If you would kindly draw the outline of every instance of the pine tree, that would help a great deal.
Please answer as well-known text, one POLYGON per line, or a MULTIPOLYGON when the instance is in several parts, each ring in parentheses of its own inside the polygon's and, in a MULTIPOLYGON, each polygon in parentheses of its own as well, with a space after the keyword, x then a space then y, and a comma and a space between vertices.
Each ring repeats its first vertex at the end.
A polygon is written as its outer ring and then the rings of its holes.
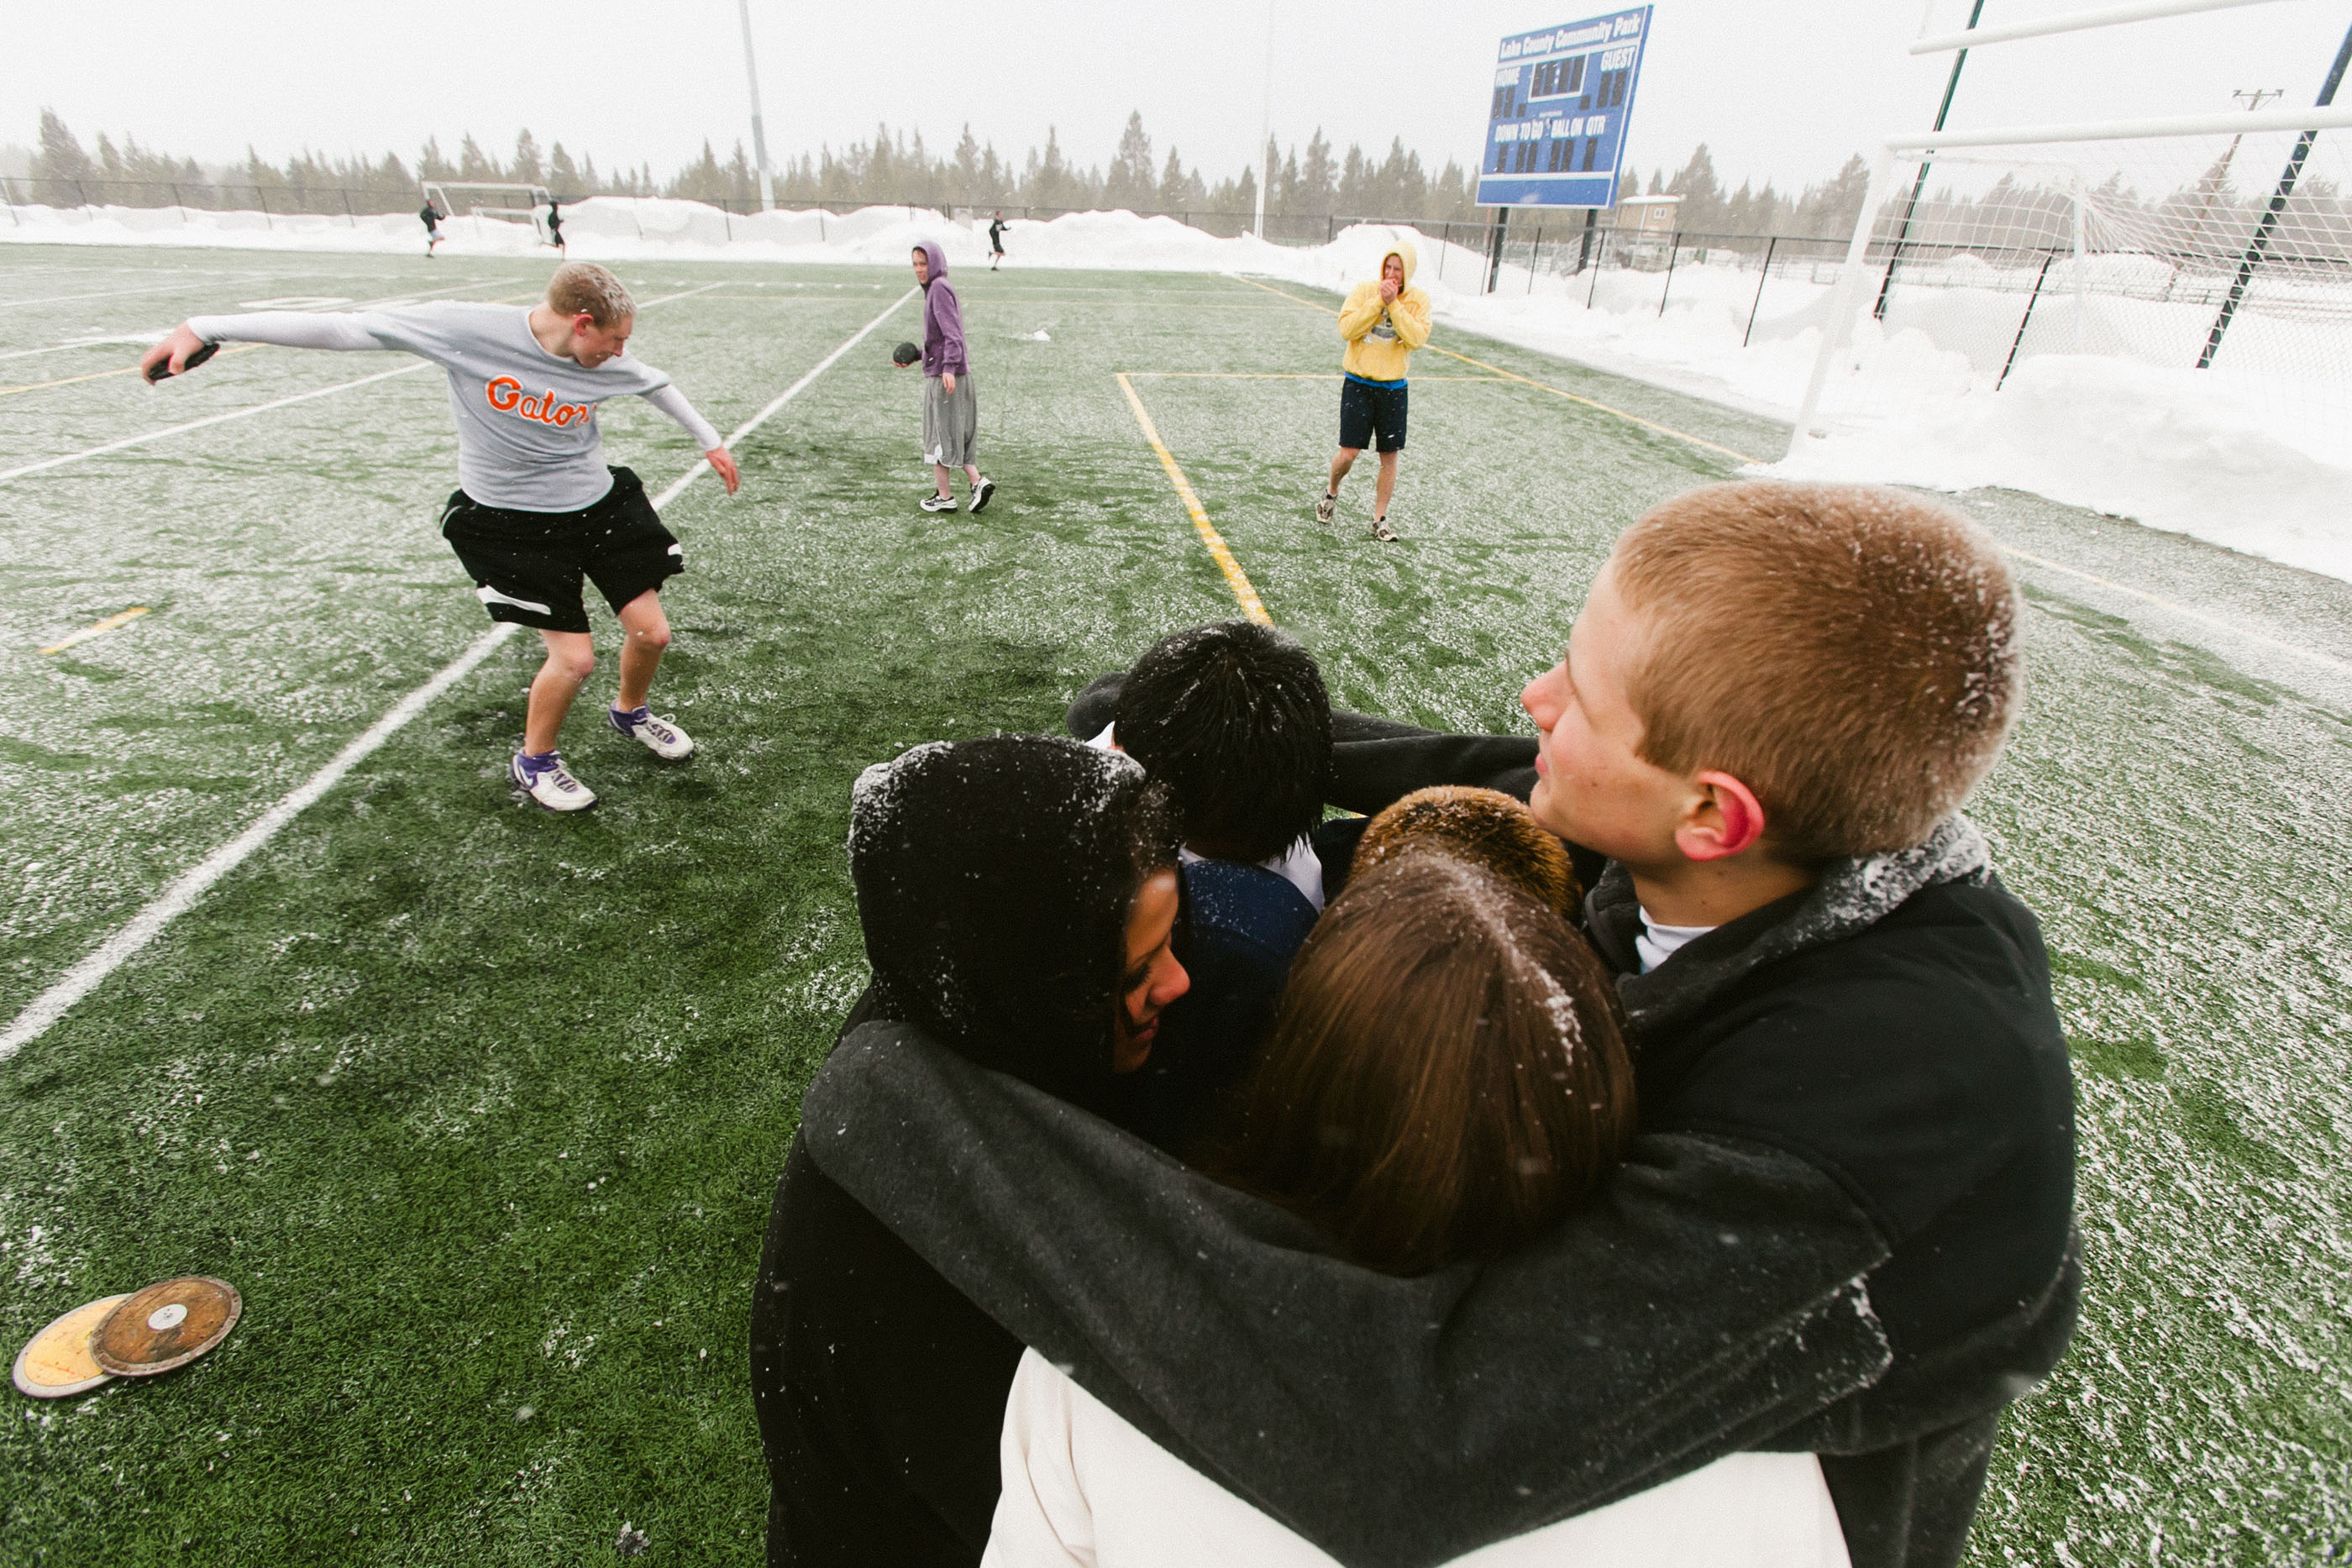
POLYGON ((1308 142, 1306 159, 1299 168, 1298 183, 1291 197, 1292 210, 1305 214, 1328 218, 1333 212, 1337 199, 1336 171, 1329 144, 1318 126, 1308 142))
POLYGON ((75 183, 91 178, 95 172, 91 159, 54 110, 44 108, 40 115, 39 145, 32 162, 31 175, 37 193, 45 200, 58 204, 79 204, 89 198, 75 183))
POLYGON ((526 127, 518 135, 511 172, 511 181, 516 183, 537 184, 542 183, 544 175, 539 146, 526 127))
POLYGON ((440 152, 436 138, 429 137, 419 152, 417 169, 419 179, 437 181, 456 178, 456 171, 440 152))
POLYGON ((1714 232, 1721 226, 1723 194, 1707 146, 1703 142, 1698 145, 1685 167, 1666 186, 1666 193, 1683 196, 1675 221, 1680 229, 1699 232, 1714 232))
POLYGON ((463 137, 459 152, 457 176, 460 180, 496 183, 502 181, 504 172, 495 162, 488 159, 468 131, 463 137))
POLYGON ((561 196, 586 193, 580 172, 560 141, 552 145, 548 165, 547 178, 554 194, 561 196))
POLYGON ((970 206, 986 201, 980 144, 974 137, 967 121, 964 125, 954 152, 950 176, 951 189, 950 199, 955 204, 970 206))

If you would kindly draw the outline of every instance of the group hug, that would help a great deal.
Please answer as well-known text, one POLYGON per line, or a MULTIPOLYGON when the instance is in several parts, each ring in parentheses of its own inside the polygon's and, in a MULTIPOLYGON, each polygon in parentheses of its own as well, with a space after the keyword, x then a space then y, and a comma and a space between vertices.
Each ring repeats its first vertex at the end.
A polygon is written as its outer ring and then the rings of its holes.
POLYGON ((772 1565, 1229 1565, 1947 1568, 1961 1560, 2005 1412, 2064 1354, 2082 1282, 2074 1218, 2073 1082, 2041 933, 1960 807, 1999 759, 2025 699, 2021 599, 1999 547, 1955 512, 1902 491, 1755 481, 1691 490, 1635 521, 1592 582, 1557 665, 1524 684, 1535 736, 1445 734, 1333 708, 1311 653, 1272 628, 1237 621, 1176 632, 1079 693, 1055 734, 937 741, 867 768, 852 791, 847 855, 872 980, 812 1085, 774 1197, 750 1318, 754 1394, 772 1486, 772 1565))

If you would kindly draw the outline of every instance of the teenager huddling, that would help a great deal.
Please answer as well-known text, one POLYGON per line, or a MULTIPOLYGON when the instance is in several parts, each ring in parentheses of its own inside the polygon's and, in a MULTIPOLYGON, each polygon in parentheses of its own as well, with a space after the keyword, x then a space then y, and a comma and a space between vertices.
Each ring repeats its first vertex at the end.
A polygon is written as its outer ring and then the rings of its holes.
MULTIPOLYGON (((1389 856, 1350 883, 1300 952, 1273 1035, 1207 1165, 1216 1176, 1305 1219, 1345 1259, 1388 1274, 1417 1277, 1532 1240, 1593 1194, 1633 1131, 1633 1083, 1610 980, 1598 960, 1536 886, 1549 882, 1538 859, 1521 860, 1522 886, 1440 847, 1389 856)), ((1008 1405, 1003 1445, 1003 1490, 984 1563, 991 1568, 1173 1568, 1209 1562, 1241 1568, 1328 1568, 1332 1559, 1151 1440, 1033 1350, 1024 1354, 1008 1405)), ((1648 1492, 1497 1545, 1480 1563, 1614 1568, 1846 1567, 1834 1510, 1812 1455, 1735 1455, 1648 1492)), ((1498 815, 1526 817, 1525 808, 1497 796, 1498 815)))
POLYGON ((2038 925, 1993 873, 1988 842, 1958 809, 2000 757, 2024 698, 2020 599, 2000 549, 1951 510, 1902 491, 1758 482, 1704 487, 1661 504, 1629 529, 1590 589, 1560 663, 1526 685, 1534 740, 1392 735, 1365 744, 1446 761, 1518 749, 1536 767, 1532 812, 1593 869, 1583 924, 1622 999, 1639 1092, 1637 1133, 1597 1194, 1514 1248, 1413 1277, 1381 1272, 1298 1233, 1289 1209, 1236 1196, 1097 1120, 1076 1117, 910 1030, 855 1030, 807 1092, 808 1151, 817 1165, 1048 1363, 1192 1469, 1347 1563, 1433 1564, 1633 1496, 1744 1450, 1816 1454, 1853 1561, 1864 1568, 1941 1568, 1960 1560, 2004 1407, 2054 1366, 2071 1337, 2081 1273, 2073 1232, 2073 1084, 2038 925))
MULTIPOLYGON (((1139 1071, 1155 1056, 1162 1013, 1190 985, 1171 940, 1178 920, 1178 819, 1167 796, 1131 759, 1058 738, 1005 737, 917 747, 859 779, 851 811, 850 867, 873 984, 849 1021, 915 1030, 971 1062, 1055 1096, 1056 1104, 1127 1126, 1152 1091, 1139 1071)), ((795 1138, 776 1192, 751 1316, 756 1408, 772 1480, 768 1559, 774 1564, 973 1564, 986 1541, 998 1490, 997 1440, 1022 1345, 810 1162, 804 1135, 795 1138)))
POLYGON ((142 356, 142 369, 178 375, 204 346, 231 340, 321 350, 407 351, 444 368, 457 430, 459 486, 443 506, 438 523, 491 618, 538 629, 547 655, 530 689, 522 745, 509 763, 511 782, 540 805, 562 812, 587 809, 597 798, 566 766, 557 747, 564 719, 596 663, 583 593, 583 577, 595 584, 623 628, 617 693, 607 713, 610 727, 668 761, 689 756, 694 743, 673 720, 650 711, 649 689, 672 635, 658 591, 685 567, 681 544, 663 525, 633 470, 605 465, 597 413, 606 400, 637 394, 684 427, 732 496, 739 486, 738 468, 719 435, 662 372, 627 353, 636 307, 628 288, 605 267, 570 262, 557 268, 541 303, 529 307, 443 300, 357 312, 270 312, 192 318, 142 356))

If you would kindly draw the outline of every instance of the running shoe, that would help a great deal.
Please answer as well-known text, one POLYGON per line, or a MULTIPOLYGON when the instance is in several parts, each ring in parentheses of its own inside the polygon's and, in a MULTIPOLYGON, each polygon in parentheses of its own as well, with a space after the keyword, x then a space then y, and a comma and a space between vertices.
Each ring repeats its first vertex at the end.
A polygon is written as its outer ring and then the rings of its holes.
POLYGON ((924 496, 919 505, 925 513, 936 513, 953 512, 957 510, 957 504, 951 497, 931 493, 924 496))
POLYGON ((975 515, 982 511, 992 498, 996 488, 992 481, 983 476, 972 489, 967 510, 975 515))
POLYGON ((1328 524, 1333 521, 1336 512, 1337 499, 1335 495, 1327 493, 1317 500, 1314 507, 1314 515, 1318 523, 1328 524))
POLYGON ((514 783, 541 806, 560 812, 579 811, 594 805, 597 796, 570 773, 556 751, 535 756, 519 752, 511 758, 510 774, 514 783))
POLYGON ((1375 518, 1371 526, 1371 533, 1376 539, 1384 542, 1398 542, 1399 536, 1388 527, 1384 519, 1375 518))
POLYGON ((621 734, 635 738, 664 760, 676 760, 688 757, 694 749, 694 742, 667 717, 652 715, 647 705, 633 710, 608 707, 608 718, 614 728, 621 734))

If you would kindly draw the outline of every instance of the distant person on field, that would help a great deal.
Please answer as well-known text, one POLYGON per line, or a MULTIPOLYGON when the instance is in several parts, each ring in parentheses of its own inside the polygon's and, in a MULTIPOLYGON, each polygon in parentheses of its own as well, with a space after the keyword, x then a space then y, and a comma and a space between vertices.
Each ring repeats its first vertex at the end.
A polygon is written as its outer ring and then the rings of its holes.
POLYGON ((438 225, 443 216, 428 199, 419 210, 418 215, 426 231, 427 236, 427 256, 429 260, 444 236, 439 233, 438 225))
POLYGON ((996 486, 982 476, 976 461, 976 395, 969 368, 960 300, 948 278, 943 251, 936 242, 925 241, 911 251, 915 280, 924 291, 924 335, 921 362, 926 379, 923 409, 923 442, 926 460, 933 465, 937 487, 919 504, 928 513, 953 512, 957 507, 950 491, 950 468, 961 467, 970 486, 969 510, 976 515, 989 504, 996 486))
POLYGON ((190 319, 143 356, 142 371, 167 362, 175 376, 201 345, 233 340, 338 350, 401 350, 444 367, 457 423, 459 487, 442 508, 441 527, 492 619, 539 629, 548 655, 530 689, 523 747, 510 760, 511 781, 542 807, 570 812, 593 805, 596 796, 569 772, 556 748, 560 728, 596 660, 582 591, 583 576, 600 591, 625 632, 610 726, 667 760, 688 757, 694 742, 668 718, 651 714, 647 691, 671 637, 658 587, 685 568, 680 543, 661 523, 633 470, 605 465, 596 414, 604 401, 638 394, 687 429, 731 496, 740 484, 736 465, 717 433, 660 371, 625 353, 636 306, 619 278, 593 263, 567 263, 556 269, 543 302, 532 308, 443 300, 364 312, 268 312, 190 319))
POLYGON ((551 244, 562 252, 568 253, 562 235, 562 222, 557 200, 551 194, 547 210, 546 222, 551 244))
POLYGON ((1380 459, 1372 535, 1388 543, 1396 538, 1385 521, 1396 481, 1399 454, 1405 444, 1407 414, 1407 366, 1411 351, 1427 344, 1431 330, 1431 303, 1428 295, 1412 285, 1417 260, 1413 246, 1401 240, 1383 256, 1379 280, 1356 286, 1339 315, 1339 331, 1348 345, 1343 360, 1339 449, 1332 463, 1326 491, 1314 506, 1318 522, 1329 523, 1335 517, 1338 489, 1362 450, 1376 444, 1380 459))
POLYGON ((1001 210, 997 210, 988 231, 992 255, 991 270, 995 271, 1006 254, 1003 239, 1003 235, 1009 226, 1006 222, 1001 210))

